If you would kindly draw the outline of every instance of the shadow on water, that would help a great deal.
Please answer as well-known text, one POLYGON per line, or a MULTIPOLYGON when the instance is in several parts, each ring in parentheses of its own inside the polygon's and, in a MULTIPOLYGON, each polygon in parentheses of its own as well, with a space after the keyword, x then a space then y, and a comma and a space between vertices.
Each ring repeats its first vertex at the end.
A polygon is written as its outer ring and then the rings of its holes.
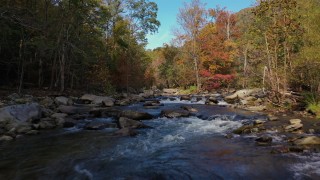
MULTIPOLYGON (((313 179, 319 177, 319 173, 303 174, 310 171, 299 172, 304 169, 303 163, 311 160, 291 155, 270 154, 270 149, 256 146, 248 138, 238 137, 231 139, 226 139, 224 135, 241 126, 243 122, 250 121, 263 115, 216 106, 210 106, 199 104, 190 104, 200 112, 189 118, 181 118, 171 119, 160 117, 161 109, 180 108, 181 104, 171 103, 157 109, 145 110, 159 117, 145 122, 144 123, 155 128, 139 130, 139 135, 135 137, 116 137, 112 135, 112 129, 96 131, 88 131, 75 128, 49 132, 38 136, 21 138, 14 141, 0 144, 0 179, 313 179)), ((128 108, 141 110, 142 105, 138 104, 128 108)))

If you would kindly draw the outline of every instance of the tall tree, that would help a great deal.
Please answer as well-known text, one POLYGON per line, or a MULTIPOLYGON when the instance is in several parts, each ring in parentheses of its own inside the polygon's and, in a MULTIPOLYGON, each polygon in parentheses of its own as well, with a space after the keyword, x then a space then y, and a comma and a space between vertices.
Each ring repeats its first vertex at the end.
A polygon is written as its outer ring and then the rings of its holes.
POLYGON ((177 35, 185 42, 186 53, 187 51, 188 53, 189 58, 193 60, 196 80, 197 90, 200 91, 201 87, 201 83, 199 73, 199 58, 200 54, 199 49, 199 35, 201 30, 207 21, 206 18, 206 13, 205 4, 204 4, 199 0, 193 0, 189 3, 184 3, 184 7, 179 10, 179 13, 177 17, 177 21, 182 30, 181 34, 177 35))

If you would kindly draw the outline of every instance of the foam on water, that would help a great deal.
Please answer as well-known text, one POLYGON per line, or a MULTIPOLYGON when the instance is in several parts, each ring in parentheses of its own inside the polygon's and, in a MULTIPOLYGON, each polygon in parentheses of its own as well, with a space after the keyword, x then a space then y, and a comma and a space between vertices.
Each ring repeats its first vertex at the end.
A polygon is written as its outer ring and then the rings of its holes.
POLYGON ((151 129, 145 130, 145 133, 141 133, 135 138, 130 140, 130 141, 117 146, 115 150, 111 159, 114 159, 118 157, 143 156, 147 153, 151 153, 187 142, 193 138, 198 138, 207 135, 223 135, 241 126, 243 124, 239 121, 234 121, 231 119, 226 120, 226 117, 218 118, 218 117, 213 120, 209 121, 202 120, 196 117, 191 117, 187 118, 176 118, 172 119, 164 118, 159 118, 154 120, 148 121, 143 122, 155 129, 151 129))
POLYGON ((320 177, 320 154, 318 153, 313 153, 308 155, 302 154, 294 154, 292 155, 296 157, 300 160, 302 160, 298 163, 296 163, 291 166, 291 169, 294 173, 294 178, 297 179, 306 179, 307 177, 310 178, 315 178, 315 176, 320 177))

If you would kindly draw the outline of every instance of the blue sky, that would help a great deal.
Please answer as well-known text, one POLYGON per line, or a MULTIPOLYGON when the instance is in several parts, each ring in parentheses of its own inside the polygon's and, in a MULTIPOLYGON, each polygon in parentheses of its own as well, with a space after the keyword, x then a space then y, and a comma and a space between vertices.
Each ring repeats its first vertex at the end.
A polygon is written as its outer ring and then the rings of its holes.
MULTIPOLYGON (((158 7, 158 20, 162 23, 158 30, 157 34, 147 36, 149 43, 146 48, 149 49, 153 49, 157 47, 161 47, 165 43, 170 43, 171 39, 173 38, 172 29, 177 28, 176 17, 179 11, 179 8, 182 8, 184 2, 189 2, 192 0, 149 0, 157 3, 158 7)), ((218 5, 221 7, 225 7, 229 10, 233 12, 237 12, 242 9, 252 6, 256 0, 202 0, 203 3, 206 3, 206 8, 214 8, 218 5)))

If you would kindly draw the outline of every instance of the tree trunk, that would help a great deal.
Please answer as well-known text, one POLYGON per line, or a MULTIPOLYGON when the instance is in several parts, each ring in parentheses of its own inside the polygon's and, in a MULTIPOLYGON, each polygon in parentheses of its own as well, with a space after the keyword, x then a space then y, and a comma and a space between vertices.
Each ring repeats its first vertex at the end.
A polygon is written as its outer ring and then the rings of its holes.
POLYGON ((63 92, 65 89, 65 49, 63 46, 62 58, 61 56, 60 67, 60 82, 61 80, 60 84, 61 82, 60 86, 61 84, 60 88, 60 92, 63 92))

